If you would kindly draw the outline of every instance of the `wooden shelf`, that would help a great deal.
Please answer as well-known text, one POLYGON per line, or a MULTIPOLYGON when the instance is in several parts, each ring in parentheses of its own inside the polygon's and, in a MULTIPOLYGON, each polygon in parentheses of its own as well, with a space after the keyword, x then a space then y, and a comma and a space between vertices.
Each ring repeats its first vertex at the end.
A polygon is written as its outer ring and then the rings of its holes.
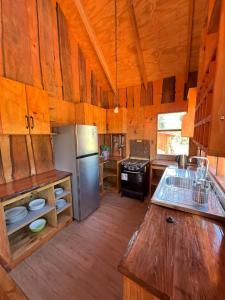
POLYGON ((37 247, 40 243, 41 242, 45 242, 43 241, 48 240, 49 236, 54 234, 57 230, 55 228, 48 225, 40 232, 38 233, 32 233, 29 229, 28 227, 24 228, 13 236, 12 237, 10 241, 10 247, 12 256, 14 260, 18 259, 19 257, 24 255, 27 251, 32 250, 32 248, 37 247))
POLYGON ((113 176, 117 177, 117 175, 116 170, 104 169, 103 172, 103 178, 111 177, 115 177, 113 176))
POLYGON ((151 180, 151 185, 156 186, 159 184, 161 178, 158 176, 153 176, 151 180))
POLYGON ((35 220, 45 215, 55 209, 55 207, 50 205, 45 205, 45 207, 37 211, 29 211, 26 217, 20 221, 12 224, 8 224, 7 227, 7 232, 8 236, 12 234, 17 231, 26 226, 35 220))
POLYGON ((57 215, 61 213, 67 209, 71 207, 71 203, 67 203, 65 206, 59 209, 57 209, 57 215))
POLYGON ((64 191, 61 195, 57 196, 55 196, 55 200, 57 200, 67 196, 68 195, 72 194, 71 193, 70 191, 64 191))
POLYGON ((71 221, 72 221, 72 217, 69 215, 65 213, 65 210, 63 213, 59 214, 57 220, 58 218, 58 226, 61 227, 65 226, 65 225, 71 221))

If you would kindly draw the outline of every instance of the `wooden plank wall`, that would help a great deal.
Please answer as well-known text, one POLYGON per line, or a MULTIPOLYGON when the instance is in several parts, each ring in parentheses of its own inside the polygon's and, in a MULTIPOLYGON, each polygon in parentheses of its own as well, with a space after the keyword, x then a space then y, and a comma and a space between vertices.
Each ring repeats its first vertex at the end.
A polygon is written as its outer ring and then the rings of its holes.
MULTIPOLYGON (((68 24, 66 19, 56 0, 3 0, 0 6, 0 76, 31 85, 46 90, 49 96, 71 102, 86 102, 100 105, 101 101, 101 87, 82 52, 82 50, 76 42, 72 31, 68 24)), ((45 135, 27 136, 23 135, 13 136, 0 136, 0 184, 50 170, 54 168, 51 140, 51 136, 45 135)), ((107 103, 106 98, 107 94, 104 98, 104 103, 107 103)))
MULTIPOLYGON (((157 132, 157 114, 160 113, 172 112, 187 111, 187 102, 183 99, 185 80, 185 75, 183 74, 176 77, 175 84, 175 95, 171 103, 162 103, 163 87, 163 79, 148 83, 147 91, 142 85, 119 89, 118 93, 119 95, 119 103, 120 107, 126 107, 127 109, 127 155, 129 155, 129 141, 132 139, 148 139, 150 142, 151 159, 156 157, 157 132)), ((112 101, 109 107, 112 107, 116 104, 112 101)), ((108 99, 112 98, 111 92, 109 92, 108 99)))
POLYGON ((0 135, 0 184, 27 177, 31 175, 38 174, 54 169, 54 164, 52 150, 52 145, 51 136, 47 135, 35 135, 31 136, 19 135, 10 135, 12 136, 0 135))
POLYGON ((2 42, 0 44, 0 75, 8 78, 42 88, 48 92, 50 96, 68 101, 77 102, 86 102, 91 103, 91 97, 95 103, 100 103, 100 93, 96 93, 95 88, 93 88, 93 78, 95 78, 94 83, 96 90, 100 91, 101 83, 97 81, 95 76, 89 66, 89 63, 83 55, 82 50, 76 42, 75 37, 60 7, 55 0, 3 0, 1 5, 0 24, 0 37, 2 42))

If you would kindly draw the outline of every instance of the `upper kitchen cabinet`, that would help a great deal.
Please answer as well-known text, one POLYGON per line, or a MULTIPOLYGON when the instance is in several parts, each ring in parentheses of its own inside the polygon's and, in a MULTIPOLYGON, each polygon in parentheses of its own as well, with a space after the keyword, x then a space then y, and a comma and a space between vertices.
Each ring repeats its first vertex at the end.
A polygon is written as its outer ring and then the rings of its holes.
POLYGON ((25 85, 21 83, 4 78, 0 78, 0 99, 1 97, 0 106, 0 133, 9 135, 14 134, 50 134, 49 108, 48 99, 48 94, 44 91, 40 89, 25 85))
MULTIPOLYGON (((221 8, 220 15, 217 15, 218 13, 217 5, 209 5, 209 19, 208 24, 212 24, 205 29, 205 35, 200 55, 199 75, 198 82, 198 91, 196 103, 195 118, 195 127, 193 140, 196 145, 209 155, 216 156, 225 156, 225 141, 224 137, 225 129, 225 87, 224 83, 225 73, 225 29, 225 2, 221 0, 221 8), (216 21, 215 14, 219 20, 219 22, 216 21)), ((218 1, 210 1, 215 3, 218 1)))
POLYGON ((29 120, 27 108, 25 85, 21 83, 0 77, 0 82, 0 134, 29 134, 29 120))
POLYGON ((181 133, 183 137, 193 137, 194 133, 194 126, 195 112, 196 102, 197 88, 189 88, 188 95, 187 100, 188 98, 188 110, 187 114, 183 116, 182 123, 182 131, 181 133))
POLYGON ((122 133, 126 133, 127 131, 127 109, 125 108, 119 108, 119 112, 118 113, 114 113, 114 109, 107 109, 107 133, 112 134, 122 133))
POLYGON ((76 124, 89 125, 96 125, 98 129, 98 134, 102 134, 106 133, 106 110, 103 108, 93 105, 86 103, 79 103, 75 105, 75 122, 76 124))
POLYGON ((49 110, 49 102, 48 93, 43 90, 30 86, 26 85, 26 91, 27 101, 29 116, 30 134, 50 134, 50 129, 49 110))
POLYGON ((49 107, 50 121, 53 126, 67 125, 74 124, 75 122, 75 104, 71 102, 66 101, 59 99, 53 98, 49 98, 49 107))

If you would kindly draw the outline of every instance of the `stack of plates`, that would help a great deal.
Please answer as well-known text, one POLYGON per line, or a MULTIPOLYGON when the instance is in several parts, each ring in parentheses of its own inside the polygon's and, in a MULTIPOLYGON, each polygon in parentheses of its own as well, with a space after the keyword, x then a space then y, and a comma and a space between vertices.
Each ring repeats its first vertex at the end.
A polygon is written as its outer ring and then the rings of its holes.
POLYGON ((54 190, 56 198, 57 197, 63 194, 64 190, 63 188, 55 188, 54 190))
POLYGON ((46 203, 45 199, 41 198, 37 199, 36 199, 30 202, 29 203, 29 210, 32 211, 36 211, 42 209, 45 205, 45 201, 46 203))
POLYGON ((28 213, 28 212, 25 206, 17 206, 19 207, 12 208, 5 211, 5 215, 6 223, 8 224, 12 224, 20 221, 26 217, 28 213))
POLYGON ((59 199, 57 200, 56 201, 56 208, 59 209, 64 208, 62 207, 66 206, 67 202, 65 199, 59 199))

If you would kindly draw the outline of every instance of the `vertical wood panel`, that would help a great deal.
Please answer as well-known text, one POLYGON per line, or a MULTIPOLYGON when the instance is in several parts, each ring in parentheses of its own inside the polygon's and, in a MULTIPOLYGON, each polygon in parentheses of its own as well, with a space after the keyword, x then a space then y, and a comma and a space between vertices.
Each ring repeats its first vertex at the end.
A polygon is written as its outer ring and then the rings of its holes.
POLYGON ((147 85, 146 100, 145 106, 146 105, 153 105, 153 82, 148 82, 147 85))
POLYGON ((146 102, 146 89, 143 83, 141 86, 141 106, 144 106, 146 102))
POLYGON ((122 107, 127 107, 127 90, 126 88, 122 88, 120 89, 119 90, 119 105, 122 107))
POLYGON ((141 104, 141 86, 134 86, 134 108, 139 108, 141 104))
POLYGON ((54 169, 54 166, 52 148, 51 137, 48 135, 33 135, 32 137, 31 135, 32 145, 33 149, 36 172, 38 174, 54 169))
POLYGON ((134 93, 132 85, 131 87, 128 87, 127 90, 127 108, 133 108, 134 106, 134 93))
POLYGON ((86 66, 86 84, 87 88, 86 86, 87 94, 87 103, 91 103, 91 74, 92 72, 89 65, 87 63, 86 66))
POLYGON ((1 150, 0 152, 0 184, 3 184, 5 181, 4 175, 4 171, 2 161, 1 150))
POLYGON ((10 152, 10 140, 9 136, 5 135, 1 135, 0 138, 0 145, 2 160, 5 181, 8 182, 12 181, 12 166, 10 152))
POLYGON ((76 103, 80 102, 80 87, 79 74, 78 57, 78 45, 73 40, 73 36, 71 30, 70 33, 70 37, 71 43, 70 41, 71 53, 71 58, 73 83, 74 100, 76 103))
POLYGON ((3 34, 2 29, 2 0, 0 0, 0 76, 5 76, 5 71, 3 59, 3 42, 2 44, 3 39, 2 32, 3 34))
POLYGON ((10 150, 11 154, 12 170, 12 174, 13 180, 16 180, 30 176, 30 168, 28 154, 26 140, 26 136, 22 135, 14 135, 10 136, 10 150))
POLYGON ((58 46, 56 34, 57 22, 55 6, 53 0, 37 0, 37 14, 38 18, 39 40, 40 53, 41 69, 44 89, 48 91, 51 95, 59 97, 61 96, 61 71, 60 71, 58 46))
POLYGON ((87 98, 86 81, 86 63, 85 58, 79 46, 78 48, 78 59, 79 69, 80 87, 80 101, 82 102, 86 102, 87 98))
POLYGON ((106 92, 101 89, 101 105, 102 107, 107 109, 108 107, 109 109, 109 106, 108 93, 106 92))
POLYGON ((96 105, 97 105, 97 84, 95 76, 92 70, 91 75, 91 104, 96 105))
POLYGON ((6 77, 26 83, 33 84, 33 72, 32 63, 31 48, 29 36, 29 25, 27 4, 27 0, 3 0, 2 3, 2 13, 3 35, 4 61, 5 69, 5 73, 6 77))
POLYGON ((68 30, 68 25, 64 15, 59 6, 57 4, 57 14, 58 22, 59 40, 60 56, 61 66, 62 75, 63 89, 63 96, 64 100, 68 101, 72 101, 71 102, 75 100, 73 88, 73 84, 72 63, 71 51, 70 42, 70 38, 68 30))
POLYGON ((175 78, 174 76, 172 77, 165 78, 163 79, 162 96, 161 103, 170 103, 175 101, 175 78))

